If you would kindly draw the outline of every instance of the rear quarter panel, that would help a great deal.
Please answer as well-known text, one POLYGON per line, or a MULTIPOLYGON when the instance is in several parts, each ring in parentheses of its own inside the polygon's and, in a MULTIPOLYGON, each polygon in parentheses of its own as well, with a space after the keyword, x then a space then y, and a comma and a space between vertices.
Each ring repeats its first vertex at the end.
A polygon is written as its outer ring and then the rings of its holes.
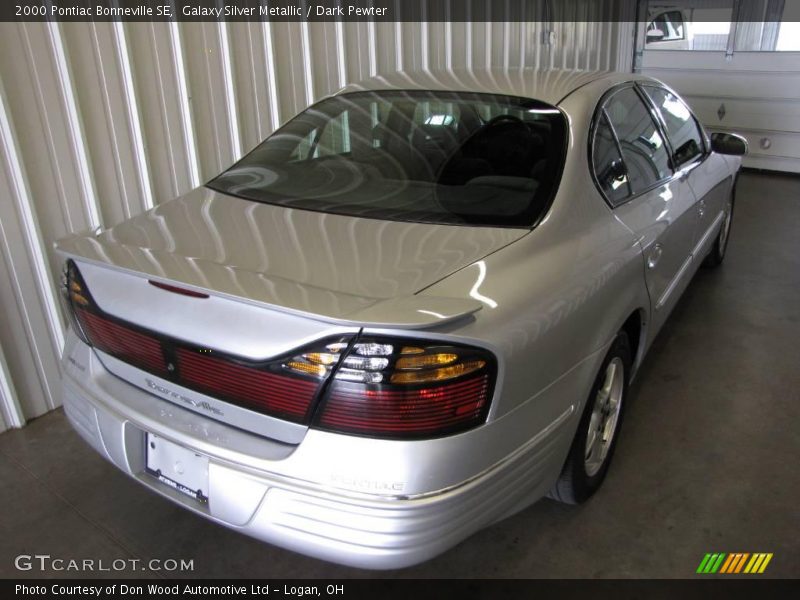
POLYGON ((563 103, 562 108, 569 118, 571 135, 565 167, 560 187, 549 213, 540 225, 523 239, 473 264, 426 290, 423 294, 475 298, 485 305, 471 321, 451 326, 451 332, 488 342, 497 351, 502 377, 489 418, 497 418, 531 401, 582 361, 592 360, 591 376, 581 383, 579 397, 550 399, 553 405, 537 407, 555 418, 570 403, 582 406, 606 349, 627 318, 635 311, 640 311, 645 326, 650 303, 644 283, 644 264, 640 249, 632 232, 616 219, 592 181, 588 163, 588 133, 594 106, 606 87, 601 83, 588 85, 563 103))

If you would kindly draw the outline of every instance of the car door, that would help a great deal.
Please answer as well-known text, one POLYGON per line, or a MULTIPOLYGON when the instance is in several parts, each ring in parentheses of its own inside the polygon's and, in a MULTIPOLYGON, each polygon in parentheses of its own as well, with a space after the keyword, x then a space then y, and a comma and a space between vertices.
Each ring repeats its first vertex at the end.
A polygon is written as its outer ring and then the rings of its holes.
POLYGON ((671 150, 673 164, 678 171, 678 176, 688 183, 697 199, 698 220, 694 235, 694 245, 693 254, 700 259, 707 253, 723 220, 732 183, 728 168, 723 158, 711 153, 704 132, 688 106, 673 92, 656 84, 644 84, 640 85, 651 101, 666 132, 671 150))
POLYGON ((676 175, 671 165, 669 147, 650 105, 634 84, 628 84, 613 90, 603 98, 596 116, 592 159, 595 176, 617 218, 636 234, 645 259, 645 279, 651 301, 651 329, 655 333, 662 325, 684 288, 691 272, 692 251, 697 221, 696 199, 688 183, 676 175))

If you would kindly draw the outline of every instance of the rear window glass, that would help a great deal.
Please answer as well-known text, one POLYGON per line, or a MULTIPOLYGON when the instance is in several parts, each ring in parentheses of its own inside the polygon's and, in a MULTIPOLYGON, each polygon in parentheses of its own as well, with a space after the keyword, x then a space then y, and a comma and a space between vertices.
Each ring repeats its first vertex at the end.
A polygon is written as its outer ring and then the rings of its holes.
POLYGON ((247 199, 290 207, 356 216, 419 222, 505 226, 531 226, 545 211, 557 185, 564 158, 566 131, 565 119, 557 108, 534 100, 490 94, 389 91, 348 93, 321 101, 294 118, 228 170, 207 184, 212 189, 247 199))

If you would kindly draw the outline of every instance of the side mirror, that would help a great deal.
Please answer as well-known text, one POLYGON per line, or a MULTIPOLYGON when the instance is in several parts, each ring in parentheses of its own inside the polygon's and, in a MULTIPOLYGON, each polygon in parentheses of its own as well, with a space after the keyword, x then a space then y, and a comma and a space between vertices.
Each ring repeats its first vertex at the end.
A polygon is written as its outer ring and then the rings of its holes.
POLYGON ((711 134, 711 147, 713 151, 720 154, 740 156, 747 154, 748 150, 748 143, 746 139, 739 135, 728 133, 717 132, 711 134))
POLYGON ((649 43, 655 42, 662 41, 666 34, 660 29, 655 28, 647 30, 646 38, 646 42, 649 43))

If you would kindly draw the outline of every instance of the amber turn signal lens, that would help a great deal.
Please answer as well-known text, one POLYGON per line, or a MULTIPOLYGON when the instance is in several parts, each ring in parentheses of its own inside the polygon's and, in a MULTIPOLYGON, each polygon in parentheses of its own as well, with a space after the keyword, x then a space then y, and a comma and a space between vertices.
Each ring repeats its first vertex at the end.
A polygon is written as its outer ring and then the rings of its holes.
POLYGON ((290 361, 285 365, 290 369, 297 372, 322 377, 326 374, 327 370, 325 366, 306 363, 298 361, 290 361))
POLYGON ((338 361, 338 356, 333 354, 327 353, 309 353, 302 356, 310 362, 316 365, 330 365, 338 361))
POLYGON ((431 370, 421 371, 395 372, 391 377, 390 382, 396 384, 407 384, 422 383, 446 380, 461 376, 477 370, 486 365, 486 362, 482 360, 473 360, 446 367, 431 370))
POLYGON ((398 358, 396 365, 396 369, 412 369, 434 367, 446 365, 457 360, 458 356, 452 353, 439 353, 435 354, 398 358))
POLYGON ((425 352, 424 348, 412 346, 404 346, 401 351, 401 355, 416 354, 421 354, 425 352))

